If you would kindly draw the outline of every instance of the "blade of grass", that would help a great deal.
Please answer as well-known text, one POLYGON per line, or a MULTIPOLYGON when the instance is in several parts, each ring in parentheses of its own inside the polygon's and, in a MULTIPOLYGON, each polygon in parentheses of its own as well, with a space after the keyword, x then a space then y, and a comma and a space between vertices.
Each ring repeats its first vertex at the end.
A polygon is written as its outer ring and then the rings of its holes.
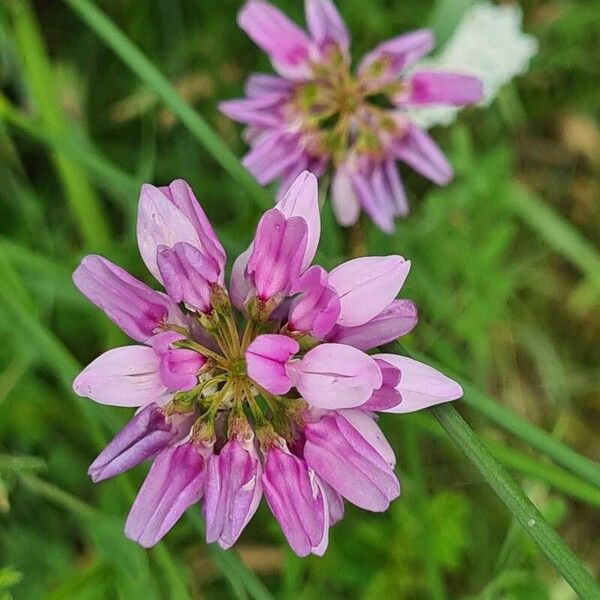
POLYGON ((151 90, 155 92, 221 166, 244 188, 259 207, 264 209, 273 205, 269 195, 240 163, 238 159, 203 117, 202 117, 185 101, 168 80, 104 13, 88 0, 64 0, 78 15, 103 41, 151 90))
POLYGON ((505 196, 506 206, 545 241, 551 248, 580 269, 594 286, 597 294, 600 294, 600 256, 589 242, 572 225, 562 218, 550 207, 521 185, 515 184, 511 192, 505 196))
POLYGON ((392 352, 407 355, 438 368, 461 384, 465 393, 461 401, 513 434, 530 446, 582 478, 586 481, 600 487, 600 465, 576 452, 538 427, 522 419, 517 415, 497 402, 456 373, 452 372, 435 361, 416 352, 408 351, 398 342, 387 344, 385 348, 392 352))
MULTIPOLYGON (((52 133, 61 134, 67 129, 67 123, 58 101, 54 75, 46 51, 38 22, 27 0, 7 3, 11 11, 15 36, 18 43, 23 64, 23 69, 29 91, 42 120, 52 133)), ((72 163, 59 154, 53 154, 52 158, 74 217, 83 240, 87 246, 99 249, 108 247, 110 239, 108 224, 99 200, 83 172, 72 163)))
POLYGON ((13 127, 23 132, 55 153, 85 169, 90 173, 96 184, 110 194, 127 213, 135 209, 135 204, 131 200, 138 195, 141 183, 137 178, 126 173, 108 161, 88 142, 77 138, 72 133, 66 132, 59 134, 50 132, 48 128, 35 123, 20 112, 0 93, 0 118, 13 127))
POLYGON ((508 474, 494 459, 453 406, 448 403, 429 409, 451 438, 476 468, 512 514, 555 568, 571 586, 580 597, 591 600, 600 598, 600 588, 578 559, 566 545, 533 504, 524 494, 508 474))

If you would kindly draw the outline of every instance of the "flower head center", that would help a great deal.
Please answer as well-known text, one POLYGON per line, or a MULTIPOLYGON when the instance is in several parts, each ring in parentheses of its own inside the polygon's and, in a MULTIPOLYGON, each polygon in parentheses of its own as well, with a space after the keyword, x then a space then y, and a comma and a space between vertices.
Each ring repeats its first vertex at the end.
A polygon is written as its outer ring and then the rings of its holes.
POLYGON ((347 158, 353 155, 378 157, 384 154, 387 134, 392 133, 399 128, 391 116, 392 98, 402 90, 402 82, 393 85, 378 83, 378 72, 374 68, 356 76, 351 72, 349 63, 336 48, 330 48, 330 61, 312 64, 314 80, 296 84, 288 109, 300 125, 306 150, 317 158, 332 159, 337 164, 343 163, 347 158))
POLYGON ((273 329, 274 325, 266 319, 260 319, 261 311, 250 311, 243 328, 239 326, 243 321, 242 316, 237 313, 223 289, 219 288, 214 294, 213 309, 210 314, 195 313, 194 317, 211 339, 199 342, 191 338, 183 328, 168 325, 164 326, 186 335, 186 339, 174 342, 173 347, 192 350, 208 359, 198 374, 198 384, 190 390, 175 393, 168 408, 168 412, 186 412, 195 411, 199 416, 193 428, 193 437, 205 440, 214 436, 216 426, 225 427, 229 437, 243 429, 243 423, 249 423, 259 437, 265 440, 280 436, 292 442, 305 404, 302 399, 272 394, 262 388, 248 376, 245 351, 254 339, 260 334, 273 329))

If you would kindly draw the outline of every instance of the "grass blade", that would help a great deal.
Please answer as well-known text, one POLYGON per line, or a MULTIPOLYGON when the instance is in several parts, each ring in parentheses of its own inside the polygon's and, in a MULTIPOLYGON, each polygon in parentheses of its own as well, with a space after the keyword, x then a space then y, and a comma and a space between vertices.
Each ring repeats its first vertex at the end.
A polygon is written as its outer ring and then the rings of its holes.
POLYGON ((551 248, 580 269, 594 286, 597 294, 600 294, 600 257, 592 245, 572 226, 560 217, 556 212, 523 186, 515 184, 512 193, 506 195, 505 200, 507 207, 544 240, 551 248))
MULTIPOLYGON (((67 124, 58 100, 54 84, 55 80, 36 18, 27 0, 7 3, 12 13, 15 34, 23 61, 23 69, 31 96, 44 123, 50 132, 59 135, 67 131, 67 124)), ((54 153, 52 158, 81 235, 86 245, 98 249, 107 247, 110 239, 108 224, 99 200, 83 171, 61 155, 54 153)))
POLYGON ((88 0, 64 0, 78 15, 103 41, 149 88, 155 92, 221 166, 244 188, 260 208, 267 208, 273 204, 269 195, 240 163, 235 155, 206 121, 185 101, 168 80, 104 13, 88 0))

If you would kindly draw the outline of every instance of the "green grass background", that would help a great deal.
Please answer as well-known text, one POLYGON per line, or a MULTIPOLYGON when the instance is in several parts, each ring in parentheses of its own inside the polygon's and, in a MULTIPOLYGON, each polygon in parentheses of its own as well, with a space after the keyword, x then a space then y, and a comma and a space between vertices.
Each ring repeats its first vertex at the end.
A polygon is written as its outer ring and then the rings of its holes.
MULTIPOLYGON (((132 475, 92 486, 85 473, 105 437, 127 418, 127 411, 96 406, 71 394, 68 383, 78 368, 109 347, 127 342, 122 334, 72 287, 70 273, 84 253, 100 252, 149 282, 135 245, 134 220, 140 181, 163 184, 179 176, 189 181, 220 234, 231 259, 248 244, 266 195, 224 171, 215 154, 232 168, 218 143, 191 116, 183 126, 148 85, 143 83, 63 1, 5 0, 0 6, 0 536, 0 599, 186 598, 381 599, 393 598, 564 599, 576 597, 518 526, 511 515, 430 415, 385 416, 380 422, 397 453, 403 493, 386 514, 370 514, 347 505, 347 517, 333 529, 326 557, 299 559, 288 550, 267 508, 263 505, 231 554, 204 545, 196 509, 154 551, 143 551, 122 537, 122 523, 146 467, 138 467, 132 475)), ((566 446, 594 460, 599 460, 599 408, 600 259, 598 253, 600 142, 597 44, 600 40, 600 14, 596 1, 524 1, 525 29, 538 37, 540 49, 527 74, 505 89, 488 110, 465 110, 454 127, 433 131, 457 171, 450 187, 438 189, 404 170, 412 212, 390 237, 364 222, 364 242, 372 254, 400 253, 414 264, 402 294, 418 302, 421 323, 404 344, 467 380, 474 389, 456 407, 593 574, 598 575, 600 489, 596 469, 575 466, 566 446), (522 422, 529 422, 550 435, 541 446, 522 422)), ((234 24, 239 2, 189 0, 109 1, 97 3, 239 157, 245 150, 239 127, 217 113, 216 101, 240 95, 244 79, 252 70, 271 70, 265 57, 234 24)), ((469 0, 346 1, 340 6, 352 34, 355 57, 384 39, 418 26, 432 25, 442 43, 470 4, 469 0)), ((320 260, 328 269, 344 260, 346 243, 326 206, 320 260)), ((301 22, 301 3, 288 0, 277 4, 301 22)))

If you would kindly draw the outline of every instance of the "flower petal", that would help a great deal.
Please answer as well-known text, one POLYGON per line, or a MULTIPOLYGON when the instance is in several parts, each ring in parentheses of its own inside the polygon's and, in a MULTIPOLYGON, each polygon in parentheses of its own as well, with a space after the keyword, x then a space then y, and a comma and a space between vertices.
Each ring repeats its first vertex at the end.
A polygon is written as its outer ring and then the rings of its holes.
POLYGON ((307 240, 306 249, 302 262, 302 270, 306 269, 311 263, 316 253, 319 241, 321 229, 320 214, 318 199, 317 179, 314 174, 304 171, 293 181, 281 201, 277 203, 276 207, 285 217, 301 217, 307 224, 307 240))
POLYGON ((374 318, 394 300, 402 286, 409 272, 411 262, 397 255, 382 257, 363 257, 354 259, 344 263, 334 269, 329 276, 329 285, 334 288, 340 297, 341 309, 338 325, 348 327, 353 327, 364 324, 374 318))
POLYGON ((178 242, 185 242, 198 249, 206 256, 215 261, 222 273, 226 258, 225 253, 208 220, 196 199, 189 185, 184 180, 176 180, 168 186, 158 188, 148 184, 142 186, 138 209, 137 236, 140 253, 150 272, 162 283, 161 275, 157 265, 157 252, 159 245, 171 248, 178 242))
POLYGON ((339 344, 321 344, 306 353, 302 360, 286 363, 287 375, 303 398, 312 406, 328 409, 348 408, 358 406, 366 402, 374 390, 382 385, 382 374, 376 362, 368 355, 350 346, 339 344))
POLYGON ((101 256, 89 255, 84 258, 73 274, 73 281, 77 288, 93 303, 104 311, 109 318, 134 340, 143 342, 149 339, 163 322, 184 324, 183 316, 177 306, 162 294, 149 287, 135 278, 126 271, 101 256))
POLYGON ((404 135, 393 144, 394 155, 425 177, 439 185, 445 185, 450 182, 453 177, 453 169, 437 145, 429 135, 414 125, 409 124, 406 129, 404 135))
POLYGON ((132 407, 145 406, 153 402, 162 404, 168 395, 167 389, 163 384, 159 375, 159 359, 153 349, 145 346, 128 346, 111 349, 100 356, 87 366, 75 379, 73 385, 74 392, 80 396, 88 397, 101 404, 132 407))
POLYGON ((445 402, 458 399, 463 395, 462 387, 456 382, 435 369, 427 365, 410 358, 392 354, 377 354, 374 358, 384 360, 399 369, 401 373, 401 378, 396 388, 400 393, 402 400, 397 406, 385 410, 385 412, 398 413, 407 413, 416 411, 445 402))
POLYGON ((242 8, 238 15, 238 24, 256 44, 264 50, 269 56, 275 69, 283 76, 290 79, 303 78, 311 74, 308 60, 312 43, 306 33, 296 25, 282 12, 269 3, 262 0, 249 0, 242 8))
POLYGON ((305 254, 307 242, 307 225, 304 219, 298 216, 287 218, 276 208, 265 212, 258 225, 256 235, 246 269, 247 274, 256 287, 258 299, 265 301, 279 294, 286 294, 301 272, 302 261, 305 254))
POLYGON ((248 376, 259 385, 274 394, 286 394, 291 388, 291 381, 286 373, 285 364, 291 357, 299 351, 299 344, 293 339, 285 335, 273 334, 264 334, 256 337, 246 350, 245 354, 248 376))
POLYGON ((320 48, 324 48, 330 44, 334 44, 338 46, 344 54, 348 51, 350 44, 350 36, 345 24, 333 2, 330 0, 305 0, 305 11, 307 23, 310 35, 320 48))
POLYGON ((432 104, 436 103, 457 106, 478 102, 482 99, 483 93, 482 83, 478 78, 468 75, 447 72, 425 71, 420 71, 411 75, 409 82, 409 92, 406 102, 415 105, 432 104))
POLYGON ((393 81, 405 70, 430 51, 434 45, 434 38, 431 30, 423 29, 405 34, 381 43, 372 51, 365 55, 358 67, 358 74, 363 75, 369 74, 376 79, 378 85, 393 81))
POLYGON ((354 188, 350 175, 346 169, 342 167, 337 169, 334 175, 331 186, 331 198, 333 211, 337 221, 342 227, 349 227, 355 224, 358 220, 360 216, 361 206, 354 188))
POLYGON ((362 325, 351 327, 336 325, 327 337, 328 341, 350 345, 362 350, 367 350, 390 342, 408 333, 416 326, 418 319, 416 305, 411 300, 395 299, 383 311, 362 325))
POLYGON ((156 458, 133 504, 125 526, 125 535, 145 548, 153 546, 172 528, 188 507, 199 501, 203 494, 206 474, 205 464, 208 453, 201 444, 188 442, 179 446, 166 448, 156 458))

